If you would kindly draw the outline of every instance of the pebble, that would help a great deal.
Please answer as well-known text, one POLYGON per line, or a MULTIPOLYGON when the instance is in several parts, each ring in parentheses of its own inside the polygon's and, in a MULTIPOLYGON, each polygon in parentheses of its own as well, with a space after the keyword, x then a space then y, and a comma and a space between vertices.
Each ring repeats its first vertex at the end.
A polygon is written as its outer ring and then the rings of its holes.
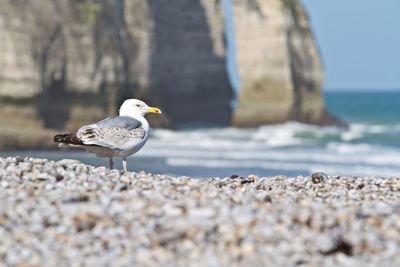
POLYGON ((400 178, 364 177, 329 177, 323 173, 315 173, 310 177, 259 177, 251 174, 245 178, 238 175, 222 178, 195 179, 188 177, 174 177, 137 172, 123 173, 103 167, 97 168, 66 159, 56 162, 40 159, 18 157, 0 158, 0 254, 4 266, 298 266, 400 266, 400 178))
POLYGON ((316 172, 311 175, 311 179, 314 184, 322 183, 323 182, 327 180, 328 179, 328 175, 322 172, 316 172))

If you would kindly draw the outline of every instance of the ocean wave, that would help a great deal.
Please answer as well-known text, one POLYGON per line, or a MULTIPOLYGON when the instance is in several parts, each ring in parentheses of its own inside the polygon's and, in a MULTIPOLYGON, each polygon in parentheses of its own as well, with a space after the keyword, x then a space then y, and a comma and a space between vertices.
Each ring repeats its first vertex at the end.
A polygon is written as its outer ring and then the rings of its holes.
POLYGON ((386 125, 378 125, 364 124, 354 123, 356 124, 351 124, 348 129, 348 130, 341 133, 341 139, 344 141, 351 141, 363 138, 363 137, 372 136, 376 136, 388 134, 399 133, 400 127, 400 125, 394 125, 394 127, 386 125))
POLYGON ((178 146, 184 146, 193 144, 195 142, 198 147, 211 147, 215 146, 222 147, 228 147, 234 144, 239 145, 243 144, 250 147, 257 146, 262 146, 275 148, 311 145, 316 145, 325 146, 332 142, 355 143, 372 143, 377 145, 381 144, 387 146, 400 146, 400 125, 385 125, 363 124, 358 123, 350 124, 347 129, 336 127, 322 127, 294 122, 283 123, 285 124, 262 126, 258 128, 250 129, 224 128, 197 129, 178 131, 164 130, 155 130, 152 134, 154 141, 171 141, 178 146))
POLYGON ((315 172, 325 172, 331 175, 345 175, 368 176, 391 177, 396 177, 400 171, 400 166, 396 168, 391 168, 383 166, 374 166, 356 165, 346 166, 334 164, 331 165, 323 164, 295 163, 283 162, 256 162, 247 160, 245 161, 240 161, 208 159, 196 159, 174 158, 167 159, 167 164, 174 166, 200 166, 208 168, 238 169, 242 168, 251 169, 255 169, 276 170, 281 172, 284 171, 296 171, 300 173, 305 172, 308 174, 315 172))
MULTIPOLYGON (((233 172, 243 175, 252 173, 260 175, 307 175, 317 171, 323 171, 330 175, 381 176, 395 176, 400 174, 400 164, 399 125, 387 125, 351 124, 347 130, 336 127, 324 127, 312 126, 294 122, 290 122, 279 125, 272 125, 251 129, 219 128, 176 131, 157 129, 153 131, 150 139, 146 145, 138 154, 131 158, 132 166, 156 173, 167 173, 173 175, 187 175, 197 177, 204 177, 204 175, 228 175, 233 172)), ((24 154, 39 157, 47 157, 56 160, 66 157, 76 158, 88 163, 100 166, 104 164, 103 160, 97 159, 92 155, 81 152, 69 152, 69 154, 44 151, 38 151, 24 154)))
POLYGON ((349 165, 350 164, 361 164, 373 166, 378 166, 382 165, 395 167, 400 165, 400 151, 384 149, 368 145, 351 145, 333 144, 326 149, 314 149, 310 148, 298 149, 279 149, 257 150, 237 151, 233 148, 229 150, 202 150, 189 148, 177 150, 172 148, 162 148, 155 146, 150 146, 139 154, 143 157, 156 157, 154 156, 169 158, 201 159, 246 160, 257 162, 270 161, 295 163, 296 162, 306 162, 310 164, 316 163, 349 165))
POLYGON ((143 157, 163 157, 170 166, 202 166, 208 168, 253 168, 275 170, 302 170, 310 173, 314 171, 326 171, 330 173, 353 175, 371 175, 392 176, 400 172, 400 134, 400 125, 377 125, 356 123, 351 125, 346 129, 335 127, 322 127, 293 122, 289 122, 284 124, 263 126, 258 128, 250 129, 222 128, 184 130, 185 131, 155 130, 147 147, 139 155, 143 157))

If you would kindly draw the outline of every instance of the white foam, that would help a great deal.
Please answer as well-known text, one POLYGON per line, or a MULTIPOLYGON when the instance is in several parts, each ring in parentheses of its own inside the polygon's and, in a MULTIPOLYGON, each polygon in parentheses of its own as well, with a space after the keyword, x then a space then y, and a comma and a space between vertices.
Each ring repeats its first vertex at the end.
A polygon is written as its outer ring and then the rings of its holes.
POLYGON ((269 149, 264 151, 252 150, 238 151, 234 149, 226 150, 209 150, 188 148, 184 149, 163 148, 148 146, 140 155, 144 157, 178 157, 192 159, 217 159, 240 160, 252 160, 256 162, 263 161, 301 162, 318 163, 352 164, 391 165, 400 166, 400 152, 387 150, 378 150, 374 152, 373 148, 368 147, 368 145, 355 145, 356 149, 349 145, 340 145, 338 148, 326 150, 322 149, 301 149, 293 150, 269 149), (365 146, 364 151, 370 151, 370 153, 362 153, 359 147, 365 146))
POLYGON ((349 130, 342 133, 341 135, 341 139, 344 141, 350 141, 361 138, 363 135, 365 128, 360 125, 354 124, 356 125, 350 125, 349 130))
POLYGON ((393 175, 400 172, 400 149, 384 147, 360 142, 375 135, 393 134, 393 132, 400 131, 400 125, 393 126, 360 124, 352 124, 347 130, 335 127, 324 127, 312 126, 294 122, 289 122, 284 124, 265 126, 253 129, 220 128, 187 130, 183 131, 155 130, 145 149, 140 152, 141 157, 164 157, 168 163, 174 166, 201 166, 213 168, 259 168, 268 169, 321 171, 326 170, 331 173, 351 175, 393 175))
POLYGON ((281 147, 299 145, 303 144, 303 140, 296 137, 296 133, 303 128, 301 124, 297 123, 288 123, 278 126, 266 126, 258 128, 255 132, 251 137, 251 139, 256 141, 260 141, 268 146, 273 147, 281 147))
POLYGON ((262 162, 264 163, 249 161, 239 161, 208 159, 195 159, 173 158, 169 158, 166 163, 172 166, 200 166, 208 168, 249 168, 271 170, 299 171, 303 170, 312 173, 318 171, 322 171, 327 173, 330 175, 345 175, 368 176, 375 176, 390 177, 398 175, 400 171, 400 167, 398 168, 375 167, 361 166, 357 165, 344 167, 341 165, 333 165, 317 164, 311 165, 307 163, 297 163, 275 162, 262 162))

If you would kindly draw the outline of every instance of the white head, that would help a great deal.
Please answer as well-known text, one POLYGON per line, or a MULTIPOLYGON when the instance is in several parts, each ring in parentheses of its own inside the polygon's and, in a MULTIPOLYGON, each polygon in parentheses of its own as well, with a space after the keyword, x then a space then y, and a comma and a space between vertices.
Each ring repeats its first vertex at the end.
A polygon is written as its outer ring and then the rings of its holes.
POLYGON ((128 99, 124 101, 124 102, 121 106, 119 111, 119 115, 122 116, 143 116, 149 113, 161 114, 162 113, 160 109, 155 107, 149 107, 147 104, 140 100, 136 99, 128 99))

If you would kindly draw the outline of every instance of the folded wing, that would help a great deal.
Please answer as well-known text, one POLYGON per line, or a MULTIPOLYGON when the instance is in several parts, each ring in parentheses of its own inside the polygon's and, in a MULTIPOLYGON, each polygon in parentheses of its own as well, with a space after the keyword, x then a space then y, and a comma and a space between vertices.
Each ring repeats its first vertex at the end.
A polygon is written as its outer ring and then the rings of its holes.
POLYGON ((85 145, 90 145, 99 146, 112 149, 121 149, 126 144, 134 141, 135 139, 139 141, 145 137, 146 133, 140 121, 130 117, 122 116, 116 117, 111 117, 90 125, 84 126, 80 128, 76 134, 76 137, 85 145))

